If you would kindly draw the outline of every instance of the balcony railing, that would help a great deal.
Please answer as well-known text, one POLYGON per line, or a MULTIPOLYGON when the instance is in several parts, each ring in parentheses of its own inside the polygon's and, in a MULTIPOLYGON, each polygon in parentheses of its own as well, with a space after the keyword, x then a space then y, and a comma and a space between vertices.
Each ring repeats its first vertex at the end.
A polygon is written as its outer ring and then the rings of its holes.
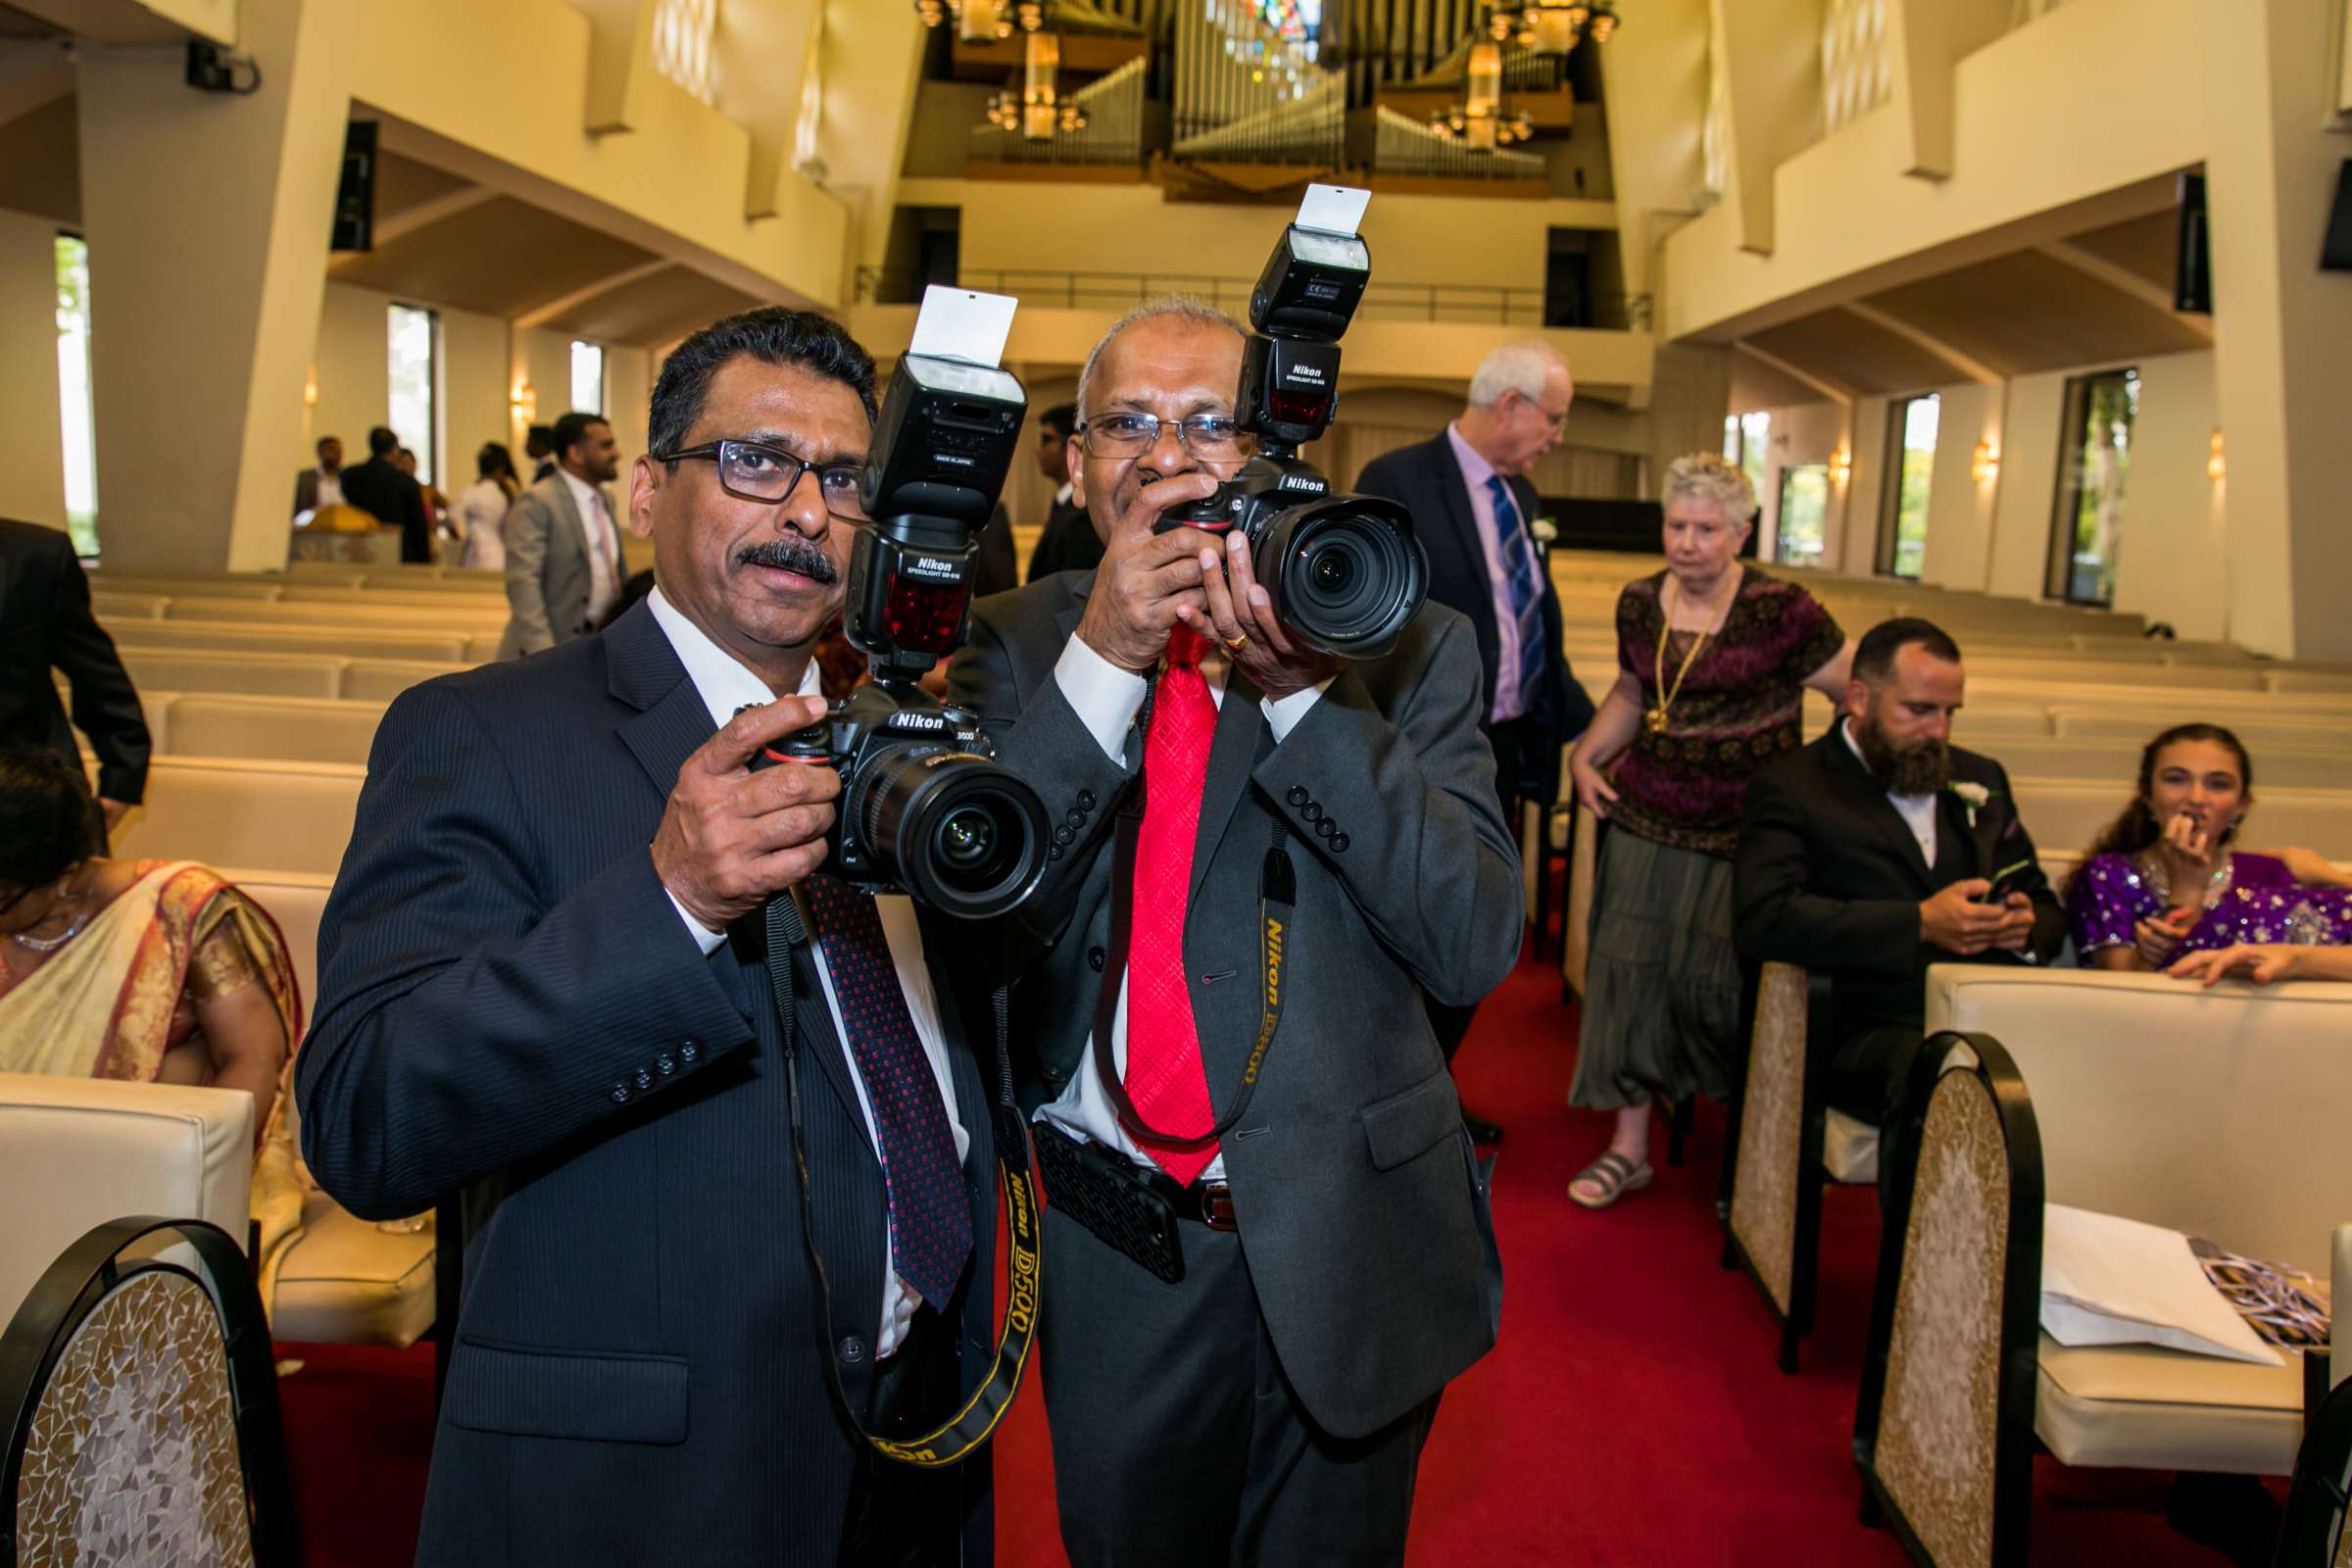
MULTIPOLYGON (((1357 319, 1592 328, 1645 331, 1651 326, 1649 294, 1592 295, 1587 320, 1547 319, 1544 290, 1458 283, 1375 282, 1366 287, 1357 319)), ((1246 316, 1255 278, 1176 272, 1135 272, 1004 269, 963 269, 956 282, 962 287, 1013 296, 1033 307, 1120 312, 1144 300, 1169 293, 1193 296, 1239 317, 1246 316)), ((861 304, 912 304, 919 301, 925 279, 910 270, 860 267, 856 275, 856 301, 861 304)))

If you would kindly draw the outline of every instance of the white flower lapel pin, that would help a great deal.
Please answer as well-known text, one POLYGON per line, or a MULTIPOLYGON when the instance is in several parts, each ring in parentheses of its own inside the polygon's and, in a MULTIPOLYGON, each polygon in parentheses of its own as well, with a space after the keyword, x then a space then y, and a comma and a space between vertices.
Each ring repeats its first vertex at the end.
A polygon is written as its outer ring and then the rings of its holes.
POLYGON ((1973 829, 1976 825, 1979 813, 1989 801, 1991 793, 1984 785, 1969 781, 1952 781, 1947 786, 1949 792, 1962 803, 1969 827, 1973 829))
POLYGON ((1547 516, 1541 516, 1534 519, 1530 525, 1530 531, 1536 540, 1545 545, 1555 542, 1558 536, 1558 529, 1553 519, 1547 516))

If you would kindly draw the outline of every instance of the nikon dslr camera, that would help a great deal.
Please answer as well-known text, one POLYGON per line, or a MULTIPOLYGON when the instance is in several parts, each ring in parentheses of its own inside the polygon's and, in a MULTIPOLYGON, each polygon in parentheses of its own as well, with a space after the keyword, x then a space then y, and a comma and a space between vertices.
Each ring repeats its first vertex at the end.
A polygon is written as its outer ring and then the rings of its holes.
POLYGON ((1360 661, 1389 653, 1427 596, 1429 566, 1405 508, 1385 499, 1334 493, 1326 475, 1297 455, 1299 447, 1325 433, 1336 411, 1341 338, 1370 277, 1368 248, 1359 236, 1292 225, 1285 229, 1252 291, 1237 412, 1239 424, 1257 438, 1257 452, 1211 496, 1164 514, 1154 531, 1190 526, 1220 534, 1240 529, 1250 543, 1252 570, 1285 629, 1315 651, 1360 661))
POLYGON ((858 529, 850 565, 846 627, 850 641, 868 655, 873 679, 834 706, 828 718, 797 733, 754 761, 757 768, 786 760, 833 766, 844 783, 824 869, 852 884, 877 891, 900 891, 950 915, 982 919, 1014 909, 1034 891, 1047 861, 1051 823, 1038 793, 998 763, 974 712, 937 703, 915 682, 963 639, 975 535, 987 525, 1018 445, 1026 399, 1018 380, 1000 368, 911 353, 901 359, 887 390, 860 491, 869 522, 858 529))

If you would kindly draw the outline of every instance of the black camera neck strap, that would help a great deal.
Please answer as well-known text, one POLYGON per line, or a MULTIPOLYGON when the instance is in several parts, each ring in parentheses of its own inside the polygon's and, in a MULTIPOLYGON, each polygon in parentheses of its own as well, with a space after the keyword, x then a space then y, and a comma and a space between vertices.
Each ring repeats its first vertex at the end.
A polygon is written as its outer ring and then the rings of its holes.
POLYGON ((1089 1051, 1101 1085, 1129 1137, 1180 1151, 1199 1151, 1220 1142, 1246 1114, 1281 1019, 1286 951, 1296 901, 1296 872, 1285 847, 1287 835, 1284 823, 1276 818, 1259 878, 1259 927, 1261 942, 1261 1022, 1228 1112, 1201 1134, 1183 1136, 1153 1128, 1136 1108, 1112 1060, 1112 1035, 1131 952, 1136 858, 1149 783, 1140 779, 1119 810, 1115 821, 1109 939, 1099 991, 1089 1051))
POLYGON ((1000 984, 993 998, 997 1098, 991 1108, 1007 1253, 1007 1298, 996 1360, 989 1374, 935 1430, 903 1443, 869 1432, 849 1399, 831 1347, 833 1313, 827 1270, 815 1243, 811 1172, 807 1149, 792 954, 809 939, 793 896, 778 894, 765 906, 766 965, 782 1034, 804 1245, 816 1286, 817 1346, 837 1410, 853 1432, 883 1457, 916 1467, 941 1469, 962 1460, 986 1443, 1011 1405, 1036 1336, 1042 1279, 1042 1251, 1027 1127, 1015 1100, 1009 1054, 1007 991, 1000 984))

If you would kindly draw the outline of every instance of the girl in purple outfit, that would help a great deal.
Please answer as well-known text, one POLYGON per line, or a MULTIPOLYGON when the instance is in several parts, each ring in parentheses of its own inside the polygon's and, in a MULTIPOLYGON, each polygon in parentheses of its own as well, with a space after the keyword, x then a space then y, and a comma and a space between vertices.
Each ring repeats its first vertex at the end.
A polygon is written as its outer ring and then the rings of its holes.
POLYGON ((2143 749, 2136 796, 2116 822, 2100 836, 2067 889, 2074 941, 2083 965, 2114 969, 2158 971, 2185 955, 2246 944, 2339 945, 2352 943, 2352 880, 2312 850, 2293 848, 2268 853, 2232 850, 2231 843, 2252 804, 2250 756, 2230 730, 2194 722, 2165 730, 2143 749))

